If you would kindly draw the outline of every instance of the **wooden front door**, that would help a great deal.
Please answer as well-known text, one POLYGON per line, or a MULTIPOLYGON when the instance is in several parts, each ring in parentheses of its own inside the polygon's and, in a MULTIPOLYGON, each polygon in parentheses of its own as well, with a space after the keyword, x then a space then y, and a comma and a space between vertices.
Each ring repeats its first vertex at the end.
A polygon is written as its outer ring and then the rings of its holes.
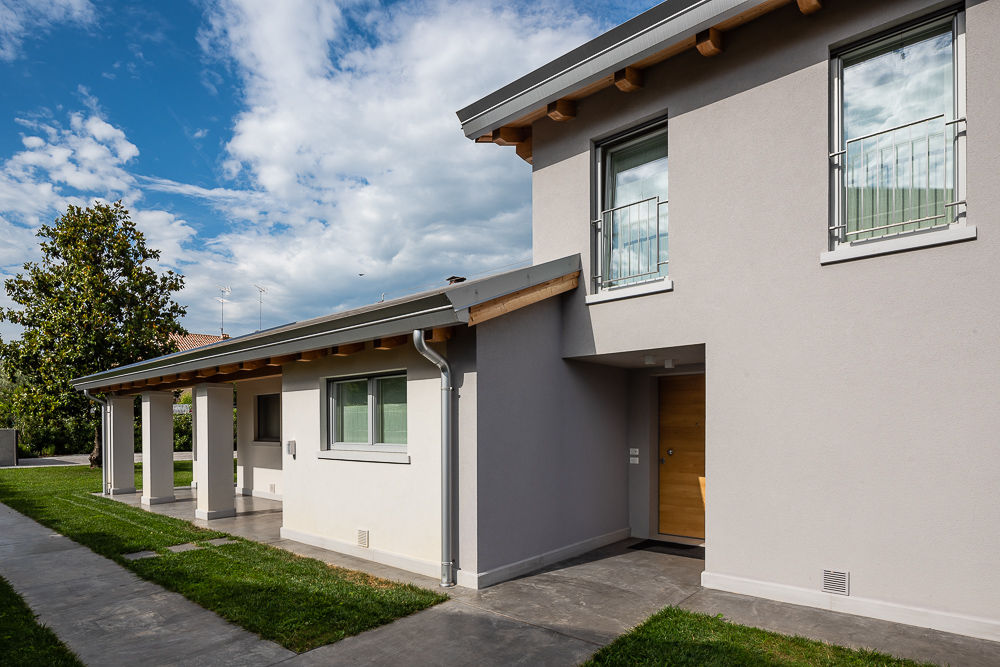
POLYGON ((704 539, 705 535, 705 375, 661 376, 659 383, 659 533, 704 539))

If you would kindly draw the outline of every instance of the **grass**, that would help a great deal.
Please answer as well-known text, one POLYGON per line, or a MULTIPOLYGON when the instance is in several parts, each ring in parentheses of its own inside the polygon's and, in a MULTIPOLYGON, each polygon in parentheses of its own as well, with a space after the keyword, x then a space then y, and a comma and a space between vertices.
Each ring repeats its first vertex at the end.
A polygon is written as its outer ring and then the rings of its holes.
MULTIPOLYGON (((299 652, 327 644, 395 620, 445 600, 446 596, 410 585, 382 580, 215 531, 198 528, 189 522, 156 514, 93 495, 101 489, 101 471, 81 466, 0 470, 0 502, 109 558, 146 579, 178 593, 250 631, 299 652), (132 561, 125 560, 122 555, 145 550, 158 551, 159 557, 132 561), (198 543, 204 548, 175 554, 165 547, 190 542, 198 543), (220 546, 207 545, 206 540, 226 536, 235 542, 220 546)), ((175 462, 175 486, 191 484, 191 462, 175 462)), ((136 485, 141 486, 141 468, 137 464, 136 485)))
POLYGON ((738 665, 746 667, 783 666, 912 667, 921 664, 872 651, 846 648, 800 637, 794 637, 727 622, 721 618, 691 612, 673 607, 667 607, 599 651, 585 664, 590 667, 619 665, 678 666, 725 666, 738 665))
POLYGON ((0 577, 0 664, 11 667, 44 665, 53 666, 82 667, 82 663, 56 636, 51 630, 38 623, 32 611, 6 580, 0 577))

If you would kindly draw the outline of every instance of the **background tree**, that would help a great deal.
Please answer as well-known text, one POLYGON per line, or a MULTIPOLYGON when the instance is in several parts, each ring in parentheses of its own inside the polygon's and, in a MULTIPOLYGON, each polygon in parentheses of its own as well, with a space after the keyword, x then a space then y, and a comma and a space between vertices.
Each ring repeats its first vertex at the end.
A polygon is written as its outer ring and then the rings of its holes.
POLYGON ((7 294, 17 306, 0 310, 0 318, 22 327, 21 339, 0 343, 4 378, 9 383, 3 401, 25 444, 35 453, 67 453, 88 451, 100 419, 92 413, 90 402, 68 384, 72 378, 176 351, 170 333, 186 333, 177 320, 187 312, 171 296, 183 287, 183 276, 170 271, 160 275, 152 265, 161 256, 158 250, 149 248, 120 202, 83 208, 72 206, 50 226, 40 227, 42 261, 24 263, 24 272, 4 282, 7 294))

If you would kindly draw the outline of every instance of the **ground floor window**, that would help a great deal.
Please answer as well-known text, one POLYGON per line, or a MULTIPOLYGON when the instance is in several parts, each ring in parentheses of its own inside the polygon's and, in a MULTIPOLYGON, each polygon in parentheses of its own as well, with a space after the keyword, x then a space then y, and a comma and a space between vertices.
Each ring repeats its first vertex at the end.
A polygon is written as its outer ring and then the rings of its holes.
POLYGON ((280 442, 281 410, 280 394, 261 394, 256 397, 255 414, 255 429, 254 440, 262 442, 280 442))
POLYGON ((407 391, 406 376, 402 374, 368 377, 357 377, 345 379, 332 379, 328 381, 329 447, 348 448, 377 447, 391 449, 404 449, 407 442, 407 391))

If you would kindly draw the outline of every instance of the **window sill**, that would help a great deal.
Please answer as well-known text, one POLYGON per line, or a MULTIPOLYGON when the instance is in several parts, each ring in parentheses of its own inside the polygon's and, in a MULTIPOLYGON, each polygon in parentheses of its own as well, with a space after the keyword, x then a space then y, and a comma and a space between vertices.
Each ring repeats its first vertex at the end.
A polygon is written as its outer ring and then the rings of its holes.
POLYGON ((586 296, 585 300, 587 305, 646 295, 661 292, 672 291, 673 287, 673 281, 668 278, 659 278, 655 280, 625 287, 613 288, 601 291, 595 294, 586 296))
POLYGON ((914 233, 905 236, 862 242, 841 246, 831 251, 820 253, 820 263, 824 265, 916 249, 977 239, 977 230, 975 226, 958 224, 943 229, 914 233))
POLYGON ((254 446, 277 447, 281 447, 281 441, 266 441, 254 440, 249 443, 254 446))
POLYGON ((372 462, 402 464, 410 464, 410 456, 404 452, 392 452, 378 451, 344 450, 334 449, 332 450, 322 450, 317 453, 317 458, 321 459, 351 461, 372 462))

